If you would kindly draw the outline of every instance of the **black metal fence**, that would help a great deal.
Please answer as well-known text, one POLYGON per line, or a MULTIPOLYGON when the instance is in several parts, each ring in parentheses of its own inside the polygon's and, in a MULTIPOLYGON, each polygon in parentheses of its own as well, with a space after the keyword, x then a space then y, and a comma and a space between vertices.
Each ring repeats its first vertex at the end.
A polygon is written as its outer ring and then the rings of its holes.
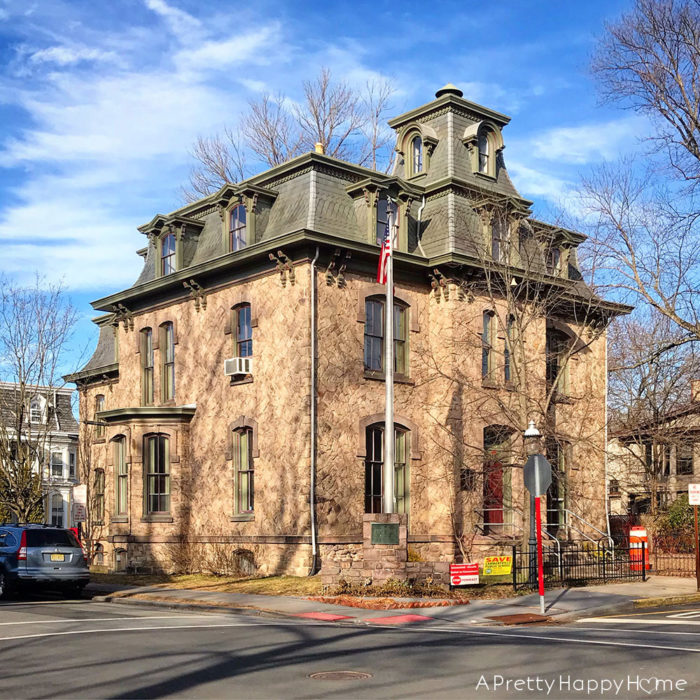
MULTIPOLYGON (((639 547, 611 546, 607 541, 595 544, 591 542, 585 542, 561 543, 560 549, 553 545, 543 545, 543 566, 545 587, 551 588, 567 585, 581 585, 591 582, 604 582, 618 580, 645 580, 649 563, 646 543, 639 543, 639 547)), ((515 589, 533 588, 537 586, 537 577, 536 550, 513 546, 513 585, 515 589)))
POLYGON ((695 551, 694 534, 680 530, 680 532, 670 532, 654 535, 650 548, 650 560, 653 572, 660 575, 695 577, 695 551))

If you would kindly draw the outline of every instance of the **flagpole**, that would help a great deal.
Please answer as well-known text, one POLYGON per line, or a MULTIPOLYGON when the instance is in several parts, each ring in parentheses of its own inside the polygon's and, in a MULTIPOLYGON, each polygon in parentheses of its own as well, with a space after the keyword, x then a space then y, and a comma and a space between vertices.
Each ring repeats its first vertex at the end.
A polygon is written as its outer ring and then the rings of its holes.
POLYGON ((387 217, 389 222, 390 252, 387 263, 385 313, 384 317, 385 329, 384 365, 385 369, 385 415, 383 477, 383 513, 394 513, 394 454, 395 442, 394 419, 394 377, 393 298, 394 294, 393 285, 394 229, 395 219, 393 213, 391 200, 387 198, 387 217))

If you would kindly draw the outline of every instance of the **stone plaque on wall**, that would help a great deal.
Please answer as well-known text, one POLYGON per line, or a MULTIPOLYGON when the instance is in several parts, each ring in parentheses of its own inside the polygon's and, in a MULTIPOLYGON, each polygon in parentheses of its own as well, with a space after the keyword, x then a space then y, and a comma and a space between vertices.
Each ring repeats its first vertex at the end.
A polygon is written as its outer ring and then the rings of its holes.
POLYGON ((383 523, 372 523, 371 542, 373 544, 380 544, 399 545, 399 525, 392 523, 385 524, 383 523))

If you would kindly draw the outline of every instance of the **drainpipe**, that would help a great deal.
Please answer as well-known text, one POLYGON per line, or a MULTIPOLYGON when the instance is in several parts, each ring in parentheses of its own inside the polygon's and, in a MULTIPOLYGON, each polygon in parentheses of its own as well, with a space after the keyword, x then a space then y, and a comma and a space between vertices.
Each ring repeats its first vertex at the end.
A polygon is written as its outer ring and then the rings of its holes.
POLYGON ((309 495, 312 559, 311 566, 308 575, 312 576, 319 572, 320 566, 317 538, 317 530, 315 503, 316 457, 317 420, 316 411, 316 385, 317 381, 316 370, 316 347, 317 343, 316 330, 316 264, 319 257, 319 248, 317 245, 315 254, 310 267, 310 333, 311 337, 310 350, 310 486, 309 495))
POLYGON ((417 216, 417 241, 418 247, 421 253, 425 257, 427 257, 422 247, 421 240, 421 221, 422 213, 426 203, 426 198, 424 194, 423 196, 421 205, 419 208, 417 216))

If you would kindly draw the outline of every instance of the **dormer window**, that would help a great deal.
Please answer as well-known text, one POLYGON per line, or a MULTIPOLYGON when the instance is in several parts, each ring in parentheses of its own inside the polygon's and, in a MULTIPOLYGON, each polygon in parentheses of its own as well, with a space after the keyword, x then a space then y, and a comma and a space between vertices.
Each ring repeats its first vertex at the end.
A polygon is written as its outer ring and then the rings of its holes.
POLYGON ((420 135, 416 135, 411 141, 411 175, 417 175, 423 171, 423 142, 420 135))
POLYGON ((238 204, 230 211, 229 230, 229 245, 230 251, 237 251, 243 248, 247 245, 247 213, 244 204, 238 204))
POLYGON ((175 234, 169 233, 162 238, 161 243, 161 275, 167 275, 176 271, 176 245, 175 234))
POLYGON ((479 134, 478 139, 478 162, 479 172, 483 174, 489 174, 489 168, 490 146, 488 130, 482 129, 479 134))
POLYGON ((501 131, 496 123, 489 121, 471 123, 465 130, 462 140, 468 150, 471 169, 473 173, 493 178, 497 178, 497 156, 504 147, 501 131))
POLYGON ((550 275, 559 275, 561 268, 561 250, 557 247, 550 247, 547 252, 547 270, 550 275))
POLYGON ((30 412, 30 423, 45 423, 45 400, 40 396, 36 396, 31 399, 29 408, 30 412))

